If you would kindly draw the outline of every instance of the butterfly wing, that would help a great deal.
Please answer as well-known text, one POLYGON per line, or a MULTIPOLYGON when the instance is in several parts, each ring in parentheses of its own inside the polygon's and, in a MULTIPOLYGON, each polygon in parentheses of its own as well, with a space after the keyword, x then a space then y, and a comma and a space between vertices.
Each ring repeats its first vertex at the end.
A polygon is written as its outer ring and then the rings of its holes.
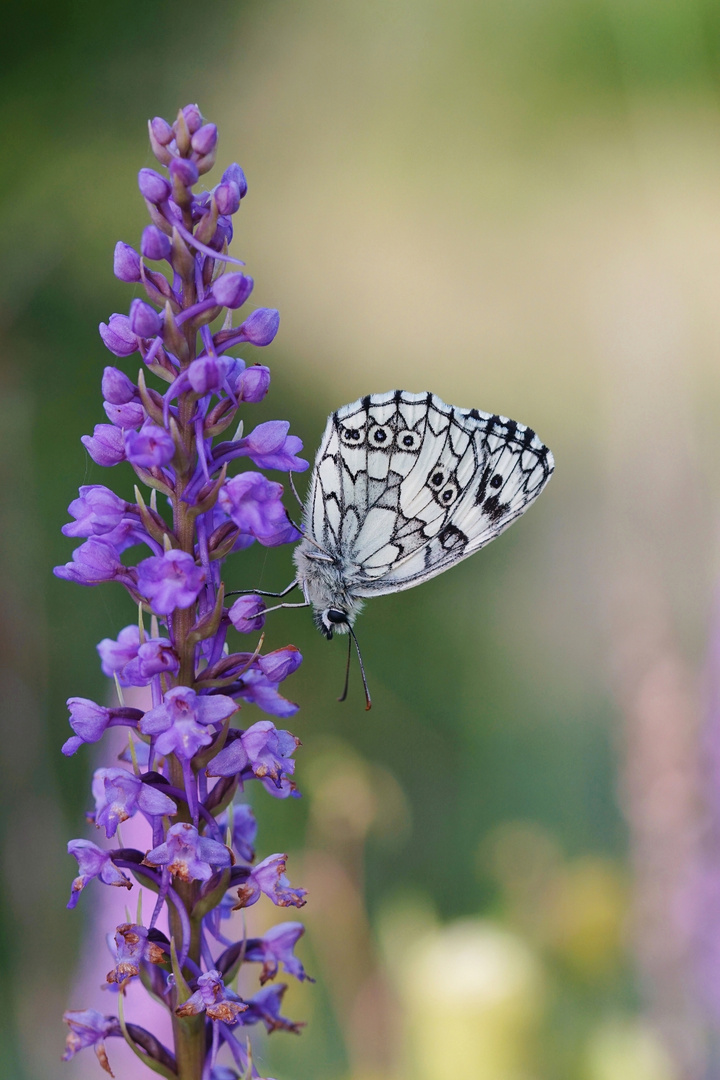
POLYGON ((357 597, 373 596, 407 589, 438 574, 483 547, 510 525, 538 496, 553 471, 553 457, 531 429, 500 416, 448 406, 434 395, 398 391, 366 397, 341 409, 330 417, 316 462, 306 524, 316 539, 339 563, 349 590, 357 597))

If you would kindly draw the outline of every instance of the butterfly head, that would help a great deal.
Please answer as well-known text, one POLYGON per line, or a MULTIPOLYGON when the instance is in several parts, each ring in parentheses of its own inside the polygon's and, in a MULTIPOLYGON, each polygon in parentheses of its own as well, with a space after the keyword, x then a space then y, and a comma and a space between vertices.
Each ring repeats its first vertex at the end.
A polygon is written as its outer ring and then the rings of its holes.
POLYGON ((333 639, 334 632, 343 633, 347 633, 351 625, 348 612, 338 607, 327 607, 327 608, 315 611, 315 620, 319 630, 325 635, 328 640, 333 639))

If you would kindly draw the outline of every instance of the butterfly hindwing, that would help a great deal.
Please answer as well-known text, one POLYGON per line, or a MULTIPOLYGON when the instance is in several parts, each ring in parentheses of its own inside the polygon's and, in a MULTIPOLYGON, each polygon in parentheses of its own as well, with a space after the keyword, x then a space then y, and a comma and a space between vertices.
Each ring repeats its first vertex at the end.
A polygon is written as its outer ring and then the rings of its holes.
POLYGON ((348 588, 357 596, 369 596, 402 590, 425 581, 481 548, 511 524, 536 498, 553 472, 553 456, 530 429, 500 416, 448 406, 434 395, 396 391, 364 398, 340 409, 330 418, 317 456, 306 520, 316 541, 341 565, 348 588))

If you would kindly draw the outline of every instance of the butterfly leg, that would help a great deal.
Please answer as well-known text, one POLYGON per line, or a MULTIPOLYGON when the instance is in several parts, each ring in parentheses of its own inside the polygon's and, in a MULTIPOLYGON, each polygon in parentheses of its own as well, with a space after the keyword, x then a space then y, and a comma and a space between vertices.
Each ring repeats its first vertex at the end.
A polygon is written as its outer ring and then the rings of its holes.
POLYGON ((285 596, 298 586, 299 582, 295 580, 281 592, 272 592, 255 589, 242 590, 229 592, 225 593, 225 596, 248 595, 248 594, 280 598, 285 596))
MULTIPOLYGON (((305 601, 300 603, 284 603, 265 609, 262 613, 263 616, 276 610, 294 608, 306 608, 311 606, 309 602, 305 601)), ((270 593, 265 595, 271 595, 270 593)))

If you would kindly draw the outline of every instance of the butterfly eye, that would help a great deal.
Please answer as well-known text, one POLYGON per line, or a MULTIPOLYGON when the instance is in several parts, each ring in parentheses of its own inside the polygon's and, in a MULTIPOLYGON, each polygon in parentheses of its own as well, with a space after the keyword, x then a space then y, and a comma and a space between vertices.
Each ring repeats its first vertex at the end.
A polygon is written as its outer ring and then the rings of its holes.
POLYGON ((412 451, 419 449, 420 443, 420 438, 418 434, 411 431, 405 430, 398 433, 396 437, 396 442, 398 447, 403 450, 412 451))
POLYGON ((365 432, 364 428, 355 428, 343 427, 341 430, 341 440, 345 445, 354 446, 361 445, 364 440, 365 432))
POLYGON ((369 442, 373 445, 380 447, 388 446, 392 443, 393 433, 389 427, 377 425, 372 428, 369 437, 369 442))
POLYGON ((439 491, 444 487, 446 480, 446 475, 445 470, 440 467, 438 467, 431 472, 428 478, 428 484, 435 492, 439 491))
POLYGON ((497 489, 501 487, 503 483, 503 478, 500 474, 496 474, 490 481, 490 487, 497 489))
POLYGON ((330 608, 325 611, 326 618, 330 623, 337 624, 347 623, 348 619, 347 612, 340 609, 330 608))
POLYGON ((452 480, 447 483, 439 494, 438 499, 442 506, 451 506, 456 500, 459 494, 459 489, 456 483, 452 480))

